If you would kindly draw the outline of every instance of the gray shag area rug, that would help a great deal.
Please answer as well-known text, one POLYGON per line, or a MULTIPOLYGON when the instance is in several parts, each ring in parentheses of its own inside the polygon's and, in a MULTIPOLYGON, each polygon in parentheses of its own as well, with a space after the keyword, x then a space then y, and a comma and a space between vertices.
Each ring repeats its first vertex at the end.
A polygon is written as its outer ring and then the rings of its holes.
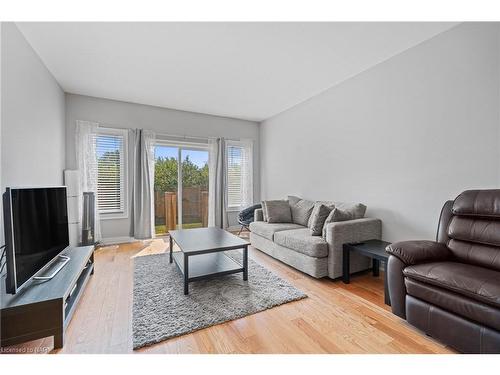
MULTIPOLYGON (((164 340, 255 313, 289 302, 307 297, 305 294, 249 258, 249 274, 248 281, 243 281, 241 273, 189 283, 189 295, 183 295, 183 278, 175 263, 169 264, 169 257, 167 253, 134 258, 133 319, 133 349, 155 344, 164 340)), ((238 261, 241 261, 241 251, 230 251, 226 253, 238 261)))

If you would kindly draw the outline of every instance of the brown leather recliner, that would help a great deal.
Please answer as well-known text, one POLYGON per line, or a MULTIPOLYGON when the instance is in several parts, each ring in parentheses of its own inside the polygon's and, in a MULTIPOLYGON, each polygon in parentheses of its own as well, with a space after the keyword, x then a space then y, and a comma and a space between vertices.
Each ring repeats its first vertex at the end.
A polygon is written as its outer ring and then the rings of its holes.
POLYGON ((471 190, 463 192, 453 201, 446 202, 441 212, 436 241, 410 241, 398 242, 388 246, 386 250, 390 255, 387 267, 388 286, 393 313, 404 319, 427 334, 464 353, 500 353, 500 189, 498 190, 471 190))

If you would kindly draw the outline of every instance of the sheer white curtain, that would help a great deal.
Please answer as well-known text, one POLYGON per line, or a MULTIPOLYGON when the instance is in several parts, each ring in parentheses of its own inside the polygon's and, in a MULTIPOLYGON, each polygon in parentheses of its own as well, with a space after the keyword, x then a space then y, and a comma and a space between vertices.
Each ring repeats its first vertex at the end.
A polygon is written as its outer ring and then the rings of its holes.
POLYGON ((225 229, 228 225, 227 208, 225 189, 225 175, 224 168, 225 142, 223 138, 214 138, 208 140, 209 158, 209 199, 208 204, 209 208, 208 213, 208 226, 216 226, 225 229))
POLYGON ((133 237, 139 239, 144 239, 153 238, 155 234, 154 228, 154 173, 155 161, 154 157, 155 137, 155 133, 151 131, 138 128, 135 132, 135 145, 134 149, 133 174, 133 237))
POLYGON ((242 195, 242 209, 253 205, 253 140, 249 139, 241 139, 242 153, 241 179, 242 195))
POLYGON ((76 121, 76 131, 75 135, 76 155, 77 166, 80 176, 80 185, 78 205, 78 216, 79 220, 78 229, 78 238, 81 243, 83 210, 83 192, 94 192, 96 206, 94 210, 94 238, 96 242, 102 239, 101 234, 100 219, 97 207, 97 157, 95 148, 94 135, 97 133, 98 123, 86 121, 76 121))

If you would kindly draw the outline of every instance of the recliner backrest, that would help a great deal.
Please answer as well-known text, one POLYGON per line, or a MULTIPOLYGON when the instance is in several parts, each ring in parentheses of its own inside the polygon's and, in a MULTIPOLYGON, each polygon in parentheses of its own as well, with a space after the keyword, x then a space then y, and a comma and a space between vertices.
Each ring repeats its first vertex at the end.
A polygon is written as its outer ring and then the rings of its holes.
POLYGON ((461 262, 468 263, 500 271, 500 189, 493 190, 469 190, 464 192, 457 197, 453 203, 451 211, 452 214, 448 224, 447 231, 448 240, 447 245, 457 260, 461 262))

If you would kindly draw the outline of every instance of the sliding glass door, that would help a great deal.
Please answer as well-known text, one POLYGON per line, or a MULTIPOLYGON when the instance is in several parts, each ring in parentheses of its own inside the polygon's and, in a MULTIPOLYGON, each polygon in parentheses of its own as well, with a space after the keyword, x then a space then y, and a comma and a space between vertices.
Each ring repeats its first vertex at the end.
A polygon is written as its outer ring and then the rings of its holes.
POLYGON ((178 206, 177 201, 179 175, 178 170, 179 165, 178 160, 179 149, 175 147, 160 145, 155 146, 154 196, 155 218, 155 235, 163 235, 167 234, 169 230, 177 229, 178 220, 177 219, 178 206))
POLYGON ((179 213, 181 227, 184 229, 190 228, 207 227, 208 223, 208 185, 209 181, 208 160, 208 151, 204 150, 188 149, 182 148, 181 151, 181 183, 180 189, 182 198, 179 213))
POLYGON ((166 235, 169 230, 205 227, 208 225, 208 183, 209 179, 208 162, 208 152, 207 147, 182 144, 178 144, 170 143, 158 143, 155 147, 155 182, 154 186, 155 194, 155 235, 166 235))

